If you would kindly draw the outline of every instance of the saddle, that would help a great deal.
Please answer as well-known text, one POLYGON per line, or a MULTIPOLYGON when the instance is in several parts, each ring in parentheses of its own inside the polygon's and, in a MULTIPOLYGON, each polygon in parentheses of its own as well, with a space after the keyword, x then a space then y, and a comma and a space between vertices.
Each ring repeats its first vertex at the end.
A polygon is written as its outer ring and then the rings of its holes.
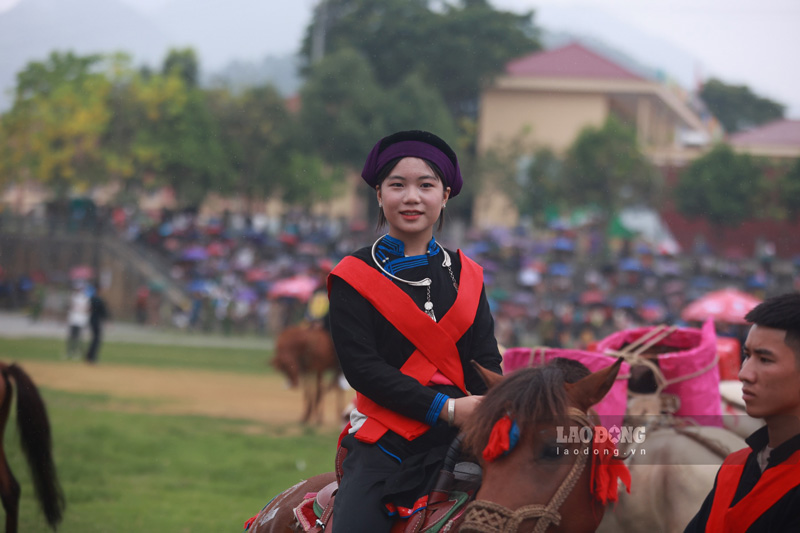
MULTIPOLYGON (((472 500, 480 485, 482 474, 480 466, 471 462, 461 462, 450 465, 446 461, 433 488, 428 497, 427 506, 407 519, 396 519, 392 533, 437 533, 448 523, 461 517, 468 502, 472 500)), ((334 502, 341 474, 341 464, 348 450, 340 447, 336 457, 336 471, 337 481, 332 482, 318 492, 307 494, 301 504, 294 509, 294 514, 301 531, 308 533, 321 533, 332 528, 334 502)), ((458 447, 458 442, 453 445, 458 447)))

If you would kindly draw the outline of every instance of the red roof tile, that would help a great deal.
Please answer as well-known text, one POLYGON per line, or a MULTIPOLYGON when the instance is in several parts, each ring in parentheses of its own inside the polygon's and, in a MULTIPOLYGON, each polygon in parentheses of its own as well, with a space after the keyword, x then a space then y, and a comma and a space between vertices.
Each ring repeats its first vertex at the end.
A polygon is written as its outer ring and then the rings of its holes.
POLYGON ((642 77, 611 61, 578 43, 573 43, 563 47, 542 52, 537 52, 510 62, 506 66, 506 72, 512 76, 557 77, 569 77, 615 79, 644 80, 642 77))
POLYGON ((733 134, 728 137, 728 142, 734 146, 755 145, 800 146, 800 120, 795 120, 781 119, 750 130, 733 134))

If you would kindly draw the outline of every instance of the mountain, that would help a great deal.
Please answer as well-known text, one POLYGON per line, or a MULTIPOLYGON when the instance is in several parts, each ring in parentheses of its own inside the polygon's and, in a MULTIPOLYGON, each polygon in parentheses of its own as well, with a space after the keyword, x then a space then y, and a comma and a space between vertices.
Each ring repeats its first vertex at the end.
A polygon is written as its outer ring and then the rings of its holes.
POLYGON ((203 80, 219 82, 221 77, 232 78, 231 84, 241 84, 240 79, 274 83, 285 95, 297 91, 300 82, 296 72, 296 60, 290 52, 299 48, 300 36, 289 42, 281 30, 282 25, 292 25, 298 29, 303 27, 307 9, 285 10, 283 2, 255 0, 229 0, 223 5, 216 0, 174 0, 146 13, 118 0, 23 0, 0 16, 0 112, 7 110, 13 102, 12 92, 16 82, 16 74, 32 61, 43 61, 54 50, 75 52, 80 55, 125 51, 133 57, 136 65, 146 64, 158 69, 170 48, 191 46, 197 51, 203 80))
POLYGON ((168 38, 151 20, 128 6, 115 0, 25 0, 0 15, 0 78, 0 89, 4 93, 0 99, 0 110, 8 108, 13 98, 6 92, 14 88, 17 73, 31 61, 45 60, 53 50, 72 51, 80 55, 125 51, 131 54, 138 63, 144 62, 154 64, 161 61, 168 46, 168 38))
POLYGON ((236 60, 229 63, 224 67, 202 77, 202 83, 205 85, 226 87, 236 92, 249 87, 271 84, 283 95, 287 96, 297 93, 302 83, 299 73, 300 60, 298 56, 268 56, 259 61, 242 61, 236 60))
POLYGON ((170 35, 175 44, 192 44, 198 52, 202 66, 212 72, 223 67, 233 60, 244 61, 259 61, 267 55, 279 56, 296 54, 299 50, 302 29, 310 18, 311 11, 306 2, 289 0, 297 4, 288 8, 285 2, 274 0, 228 0, 222 3, 217 0, 172 0, 153 13, 153 19, 165 33, 170 35))
POLYGON ((588 5, 558 5, 547 3, 536 9, 536 22, 549 32, 550 37, 557 39, 559 35, 577 37, 580 41, 612 59, 617 60, 638 73, 650 71, 651 75, 645 77, 663 80, 672 79, 685 88, 690 89, 696 85, 696 69, 699 62, 691 53, 665 40, 644 32, 601 9, 588 5))

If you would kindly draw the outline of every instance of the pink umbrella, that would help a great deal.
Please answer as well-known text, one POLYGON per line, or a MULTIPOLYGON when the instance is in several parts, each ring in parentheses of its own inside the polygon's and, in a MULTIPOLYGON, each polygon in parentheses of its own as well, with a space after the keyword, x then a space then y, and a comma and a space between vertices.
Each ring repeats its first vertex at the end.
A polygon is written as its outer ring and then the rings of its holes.
POLYGON ((292 277, 282 279, 274 283, 269 291, 269 297, 290 297, 299 299, 305 301, 309 299, 318 286, 318 282, 316 278, 305 275, 297 275, 292 277))
POLYGON ((80 265, 72 268, 69 273, 69 276, 72 281, 84 281, 89 280, 94 277, 94 272, 93 268, 87 265, 80 265))
POLYGON ((762 301, 746 292, 731 288, 725 289, 708 293, 689 304, 681 313, 681 319, 688 321, 697 321, 702 322, 711 317, 715 322, 725 322, 733 324, 748 324, 743 317, 762 301))

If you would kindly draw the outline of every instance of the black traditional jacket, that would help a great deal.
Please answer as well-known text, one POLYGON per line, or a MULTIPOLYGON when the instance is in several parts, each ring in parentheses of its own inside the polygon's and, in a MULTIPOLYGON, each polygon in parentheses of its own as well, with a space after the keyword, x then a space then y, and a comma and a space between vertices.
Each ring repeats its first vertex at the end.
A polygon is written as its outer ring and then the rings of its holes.
MULTIPOLYGON (((439 385, 426 386, 400 372, 400 368, 415 350, 415 346, 407 339, 363 297, 340 277, 332 276, 330 282, 330 310, 331 332, 339 359, 345 376, 352 387, 378 404, 407 417, 426 423, 435 422, 439 412, 434 408, 441 405, 441 394, 453 397, 463 396, 462 392, 455 386, 439 385)), ((418 280, 428 277, 433 281, 430 288, 434 314, 440 319, 454 303, 457 294, 448 269, 441 266, 444 259, 444 252, 433 239, 428 249, 428 261, 422 256, 403 258, 402 242, 387 236, 382 241, 376 255, 384 262, 384 268, 403 279, 418 280)), ((461 360, 467 390, 473 394, 483 394, 486 390, 485 384, 469 362, 474 360, 492 372, 501 373, 501 358, 494 335, 494 323, 483 287, 473 324, 456 343, 461 360)), ((410 286, 402 282, 394 281, 422 310, 426 300, 427 288, 410 286)), ((371 256, 371 249, 367 247, 354 252, 353 256, 378 270, 371 256)), ((453 275, 459 280, 461 266, 458 254, 448 251, 452 262, 453 275)))
MULTIPOLYGON (((770 532, 800 532, 800 486, 790 490, 775 504, 764 513, 747 529, 747 533, 770 532)), ((762 474, 757 461, 757 455, 768 443, 768 428, 764 426, 745 439, 751 450, 746 460, 742 474, 731 505, 735 505, 752 491, 762 474)), ((771 451, 765 472, 774 467, 784 462, 794 453, 800 450, 800 435, 796 435, 771 451)), ((699 511, 685 529, 685 533, 699 533, 705 531, 716 492, 716 479, 715 485, 703 503, 699 511)))

